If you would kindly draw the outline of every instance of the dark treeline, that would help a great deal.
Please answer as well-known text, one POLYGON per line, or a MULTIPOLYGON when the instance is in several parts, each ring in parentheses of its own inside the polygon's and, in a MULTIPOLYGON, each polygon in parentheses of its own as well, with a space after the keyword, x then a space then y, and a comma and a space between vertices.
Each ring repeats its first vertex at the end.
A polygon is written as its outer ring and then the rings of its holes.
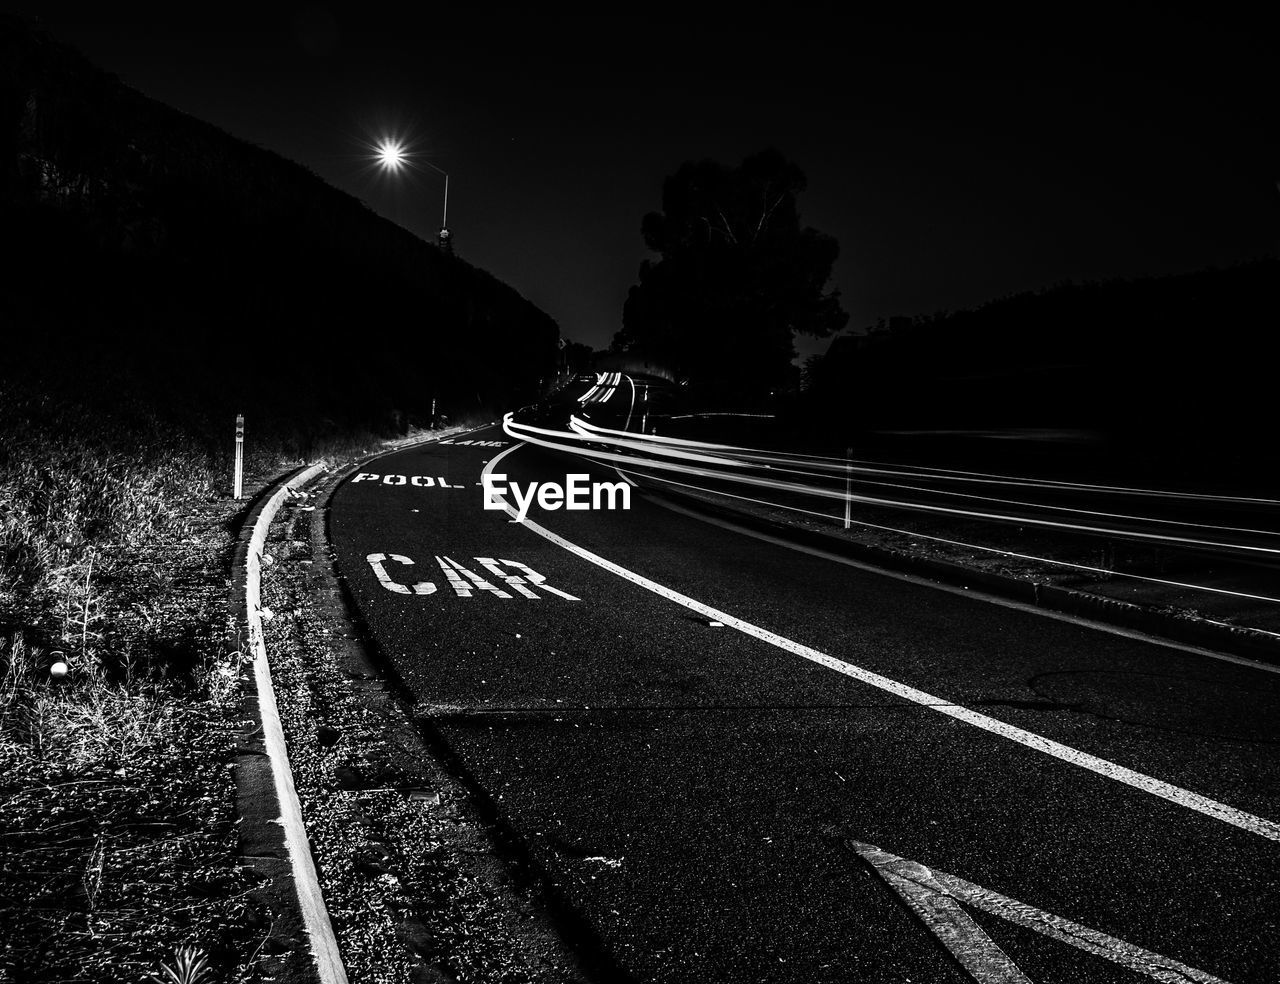
POLYGON ((495 277, 414 237, 298 165, 140 95, 26 22, 0 15, 0 223, 11 257, 0 281, 1 372, 72 389, 84 399, 141 398, 171 413, 218 420, 238 410, 280 429, 379 427, 394 409, 423 420, 434 397, 452 418, 528 400, 556 369, 558 328, 552 320, 495 277))
POLYGON ((802 224, 797 199, 808 185, 802 170, 772 148, 730 166, 711 160, 686 162, 663 182, 661 211, 645 215, 641 231, 646 246, 659 257, 642 261, 638 283, 630 289, 623 311, 623 326, 613 339, 613 351, 666 366, 707 404, 757 405, 794 386, 794 337, 798 334, 822 338, 844 327, 848 317, 841 306, 838 292, 827 287, 839 246, 834 238, 802 224))
POLYGON ((898 317, 863 336, 839 336, 825 356, 811 359, 806 368, 807 397, 812 407, 842 430, 884 426, 937 427, 1042 426, 1088 427, 1113 432, 1256 439, 1274 426, 1276 332, 1280 327, 1280 261, 1269 259, 1237 267, 1170 277, 1063 285, 992 301, 976 309, 908 319, 898 317))

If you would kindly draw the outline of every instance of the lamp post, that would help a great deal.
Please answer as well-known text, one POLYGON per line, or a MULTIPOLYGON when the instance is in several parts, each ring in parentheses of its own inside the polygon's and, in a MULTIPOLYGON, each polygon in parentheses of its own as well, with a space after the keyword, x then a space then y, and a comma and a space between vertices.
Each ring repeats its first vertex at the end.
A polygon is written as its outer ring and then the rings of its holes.
POLYGON ((452 253, 452 245, 451 234, 447 224, 448 191, 449 185, 449 176, 447 172, 435 165, 427 161, 422 161, 444 177, 444 191, 441 227, 438 234, 438 247, 452 253))
MULTIPOLYGON (((409 156, 403 145, 393 140, 384 140, 378 147, 377 159, 384 169, 396 174, 404 167, 410 164, 409 156)), ((447 221, 449 175, 446 171, 428 161, 420 161, 444 177, 444 194, 441 226, 438 235, 437 244, 441 249, 452 252, 452 240, 447 221)))

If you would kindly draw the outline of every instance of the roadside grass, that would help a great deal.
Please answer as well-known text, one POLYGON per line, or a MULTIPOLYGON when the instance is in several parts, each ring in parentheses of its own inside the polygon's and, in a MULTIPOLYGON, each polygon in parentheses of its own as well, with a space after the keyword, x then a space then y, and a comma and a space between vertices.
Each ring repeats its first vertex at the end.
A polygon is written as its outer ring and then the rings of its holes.
POLYGON ((15 635, 0 654, 5 666, 0 692, 0 766, 5 804, 1 824, 0 918, 6 928, 0 967, 16 980, 138 980, 178 946, 191 945, 215 957, 230 979, 248 979, 248 958, 264 933, 252 924, 246 900, 253 884, 237 866, 232 787, 227 769, 235 707, 231 662, 197 674, 190 682, 127 677, 115 683, 102 671, 80 670, 72 682, 57 682, 48 675, 48 656, 15 635))
MULTIPOLYGON (((170 980, 174 972, 219 981, 250 980, 271 930, 248 900, 254 883, 238 865, 231 759, 238 727, 240 657, 226 645, 232 520, 238 505, 218 496, 222 462, 196 439, 135 409, 106 415, 7 383, 0 383, 0 808, 0 981, 170 980), (68 667, 63 677, 51 672, 56 663, 68 667)), ((256 461, 259 471, 278 469, 278 461, 256 461)))
MULTIPOLYGON (((252 901, 253 875, 239 866, 231 763, 240 726, 241 677, 248 671, 230 633, 229 580, 236 515, 245 505, 229 500, 231 429, 216 448, 196 431, 159 420, 146 406, 121 399, 102 409, 24 383, 0 380, 0 981, 253 981, 265 974, 261 959, 273 951, 272 926, 252 901)), ((249 432, 245 488, 250 493, 298 462, 299 447, 311 458, 342 462, 386 447, 385 439, 372 431, 334 426, 319 434, 249 432)))

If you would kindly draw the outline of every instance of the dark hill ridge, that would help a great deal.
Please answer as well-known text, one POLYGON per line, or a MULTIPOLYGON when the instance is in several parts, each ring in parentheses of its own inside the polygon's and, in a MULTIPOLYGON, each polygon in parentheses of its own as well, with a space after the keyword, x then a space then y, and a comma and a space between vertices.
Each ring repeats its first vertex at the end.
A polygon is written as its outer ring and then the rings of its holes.
POLYGON ((143 96, 24 20, 0 14, 0 223, 16 257, 0 280, 0 316, 7 352, 0 369, 101 391, 126 387, 166 408, 219 415, 238 408, 265 418, 320 416, 363 424, 382 418, 391 407, 423 414, 435 396, 452 415, 526 400, 554 369, 559 331, 553 320, 493 276, 414 237, 298 165, 143 96))
POLYGON ((852 428, 871 426, 949 427, 1028 426, 1087 427, 1181 443, 1193 439, 1212 444, 1237 443, 1244 447, 1273 440, 1275 387, 1275 336, 1280 324, 1280 260, 1268 258, 1234 267, 1165 277, 1078 284, 1071 283, 994 300, 975 309, 893 321, 865 335, 837 337, 826 356, 809 363, 809 399, 828 416, 852 428))

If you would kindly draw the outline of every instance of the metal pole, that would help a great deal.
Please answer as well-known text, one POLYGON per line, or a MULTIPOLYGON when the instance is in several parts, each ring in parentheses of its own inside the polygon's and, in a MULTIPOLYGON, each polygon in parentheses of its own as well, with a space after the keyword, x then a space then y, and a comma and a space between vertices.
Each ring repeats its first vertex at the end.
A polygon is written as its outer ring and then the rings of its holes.
POLYGON ((445 180, 444 199, 442 220, 441 227, 448 229, 447 220, 448 190, 449 182, 449 177, 447 173, 444 174, 445 180))
POLYGON ((852 447, 846 448, 846 474, 845 491, 844 514, 844 529, 848 530, 851 525, 851 463, 852 447))
POLYGON ((242 498, 243 488, 243 456, 244 434, 244 414, 238 414, 236 418, 235 451, 234 476, 234 499, 238 500, 242 498))

